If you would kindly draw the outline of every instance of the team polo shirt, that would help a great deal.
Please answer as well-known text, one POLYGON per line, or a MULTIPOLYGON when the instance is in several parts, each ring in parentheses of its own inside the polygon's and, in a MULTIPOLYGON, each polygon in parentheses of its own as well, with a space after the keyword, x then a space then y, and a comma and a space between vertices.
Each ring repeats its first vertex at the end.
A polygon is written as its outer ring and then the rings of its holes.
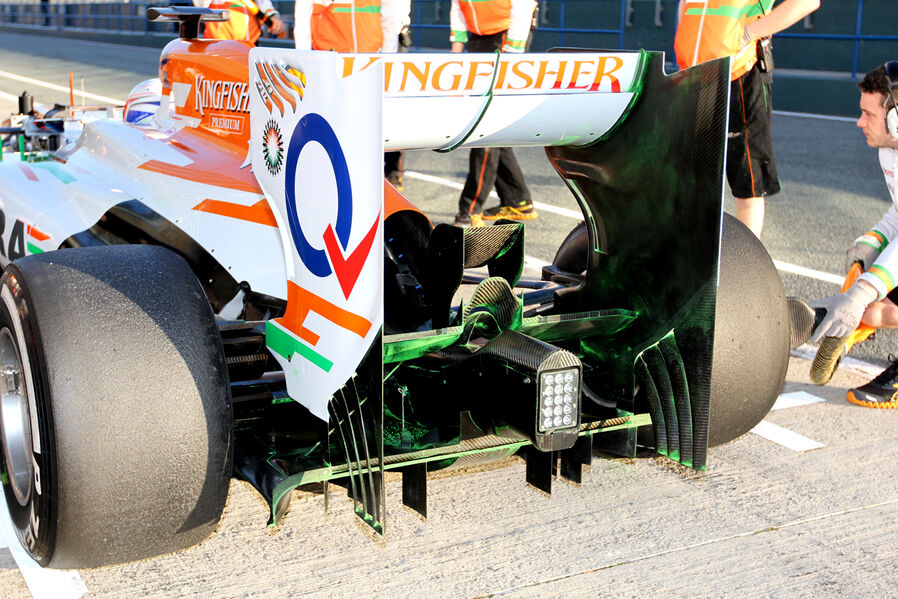
POLYGON ((398 51, 398 36, 403 23, 408 20, 410 5, 409 0, 296 0, 294 37, 297 48, 353 53, 394 52, 398 51))
POLYGON ((675 36, 674 48, 680 68, 686 68, 711 60, 728 56, 732 56, 731 73, 731 80, 735 80, 752 68, 757 60, 757 53, 754 42, 743 47, 742 40, 745 25, 763 16, 772 8, 774 0, 685 0, 683 16, 678 26, 675 36))
POLYGON ((508 31, 502 51, 523 52, 529 35, 535 4, 534 0, 452 0, 450 12, 450 42, 467 42, 468 32, 483 36, 508 31))

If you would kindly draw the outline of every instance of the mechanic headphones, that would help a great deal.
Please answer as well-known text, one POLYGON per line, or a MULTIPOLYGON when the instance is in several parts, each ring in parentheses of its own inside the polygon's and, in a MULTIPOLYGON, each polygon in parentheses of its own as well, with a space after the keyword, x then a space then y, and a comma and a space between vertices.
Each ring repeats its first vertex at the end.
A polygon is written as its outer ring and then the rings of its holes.
POLYGON ((894 95, 895 91, 898 90, 898 61, 889 61, 884 64, 886 79, 890 90, 884 102, 884 106, 887 110, 886 117, 886 127, 889 134, 894 140, 898 140, 898 107, 894 95))

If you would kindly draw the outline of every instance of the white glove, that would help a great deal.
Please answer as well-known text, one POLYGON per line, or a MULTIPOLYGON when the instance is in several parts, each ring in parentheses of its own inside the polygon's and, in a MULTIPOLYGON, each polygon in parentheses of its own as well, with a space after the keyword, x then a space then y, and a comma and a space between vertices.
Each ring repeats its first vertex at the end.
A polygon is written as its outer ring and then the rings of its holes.
POLYGON ((844 271, 847 273, 855 262, 860 262, 863 271, 867 271, 872 265, 878 257, 885 245, 882 237, 878 234, 871 231, 856 239, 853 246, 847 250, 844 271))
POLYGON ((871 285, 858 281, 845 292, 837 295, 827 297, 810 303, 811 308, 822 308, 826 309, 826 315, 814 331, 810 339, 811 343, 817 343, 824 337, 846 337, 856 329, 860 323, 867 306, 878 299, 878 293, 871 285))

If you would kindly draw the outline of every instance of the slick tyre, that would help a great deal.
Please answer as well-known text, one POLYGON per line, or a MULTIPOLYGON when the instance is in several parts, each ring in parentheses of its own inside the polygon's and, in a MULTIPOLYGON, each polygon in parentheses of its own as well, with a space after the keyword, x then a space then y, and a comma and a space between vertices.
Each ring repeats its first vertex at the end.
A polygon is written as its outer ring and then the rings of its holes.
POLYGON ((767 251, 751 230, 730 215, 724 215, 720 262, 720 272, 715 323, 709 431, 709 446, 721 445, 747 433, 767 415, 782 389, 787 372, 790 354, 790 319, 786 296, 781 279, 767 251))
POLYGON ((575 226, 562 242, 557 251, 552 264, 563 271, 571 273, 582 273, 586 271, 589 246, 588 234, 585 223, 582 221, 575 226))
MULTIPOLYGON (((782 388, 788 366, 790 325, 786 297, 781 280, 765 248, 749 229, 729 214, 724 214, 714 340, 709 431, 709 446, 721 445, 746 433, 766 416, 782 388)), ((577 273, 585 271, 588 248, 587 230, 581 222, 567 237, 557 251, 553 264, 563 271, 577 273)))
POLYGON ((232 462, 232 419, 228 378, 220 336, 203 290, 184 260, 170 251, 151 246, 113 246, 64 250, 26 257, 8 266, 0 282, 0 477, 16 535, 40 565, 62 568, 94 567, 146 558, 187 548, 201 541, 216 528, 227 496, 232 462))

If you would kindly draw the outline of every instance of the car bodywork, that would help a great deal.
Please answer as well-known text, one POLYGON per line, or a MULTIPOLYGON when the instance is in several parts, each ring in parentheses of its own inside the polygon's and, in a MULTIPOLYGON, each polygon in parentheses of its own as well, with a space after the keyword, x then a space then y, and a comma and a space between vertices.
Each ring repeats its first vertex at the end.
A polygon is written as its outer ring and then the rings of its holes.
POLYGON ((706 468, 729 74, 726 59, 666 76, 661 53, 569 50, 538 55, 349 55, 250 48, 238 42, 188 38, 171 41, 160 58, 163 102, 152 126, 135 126, 104 112, 77 110, 49 134, 31 136, 32 151, 6 152, 0 165, 0 263, 31 254, 96 245, 146 243, 164 246, 186 258, 219 318, 234 406, 234 470, 269 501, 272 524, 287 510, 292 489, 333 482, 347 487, 359 516, 382 533, 385 520, 383 480, 386 469, 402 472, 403 502, 425 515, 427 471, 520 453, 526 460, 527 481, 548 492, 555 474, 577 482, 594 449, 635 456, 638 429, 650 429, 649 443, 660 453, 698 470, 706 468), (431 222, 382 177, 383 150, 540 145, 583 212, 589 243, 581 272, 547 266, 540 281, 523 280, 524 225, 511 221, 472 230, 431 222), (39 151, 49 137, 59 149, 39 151))

